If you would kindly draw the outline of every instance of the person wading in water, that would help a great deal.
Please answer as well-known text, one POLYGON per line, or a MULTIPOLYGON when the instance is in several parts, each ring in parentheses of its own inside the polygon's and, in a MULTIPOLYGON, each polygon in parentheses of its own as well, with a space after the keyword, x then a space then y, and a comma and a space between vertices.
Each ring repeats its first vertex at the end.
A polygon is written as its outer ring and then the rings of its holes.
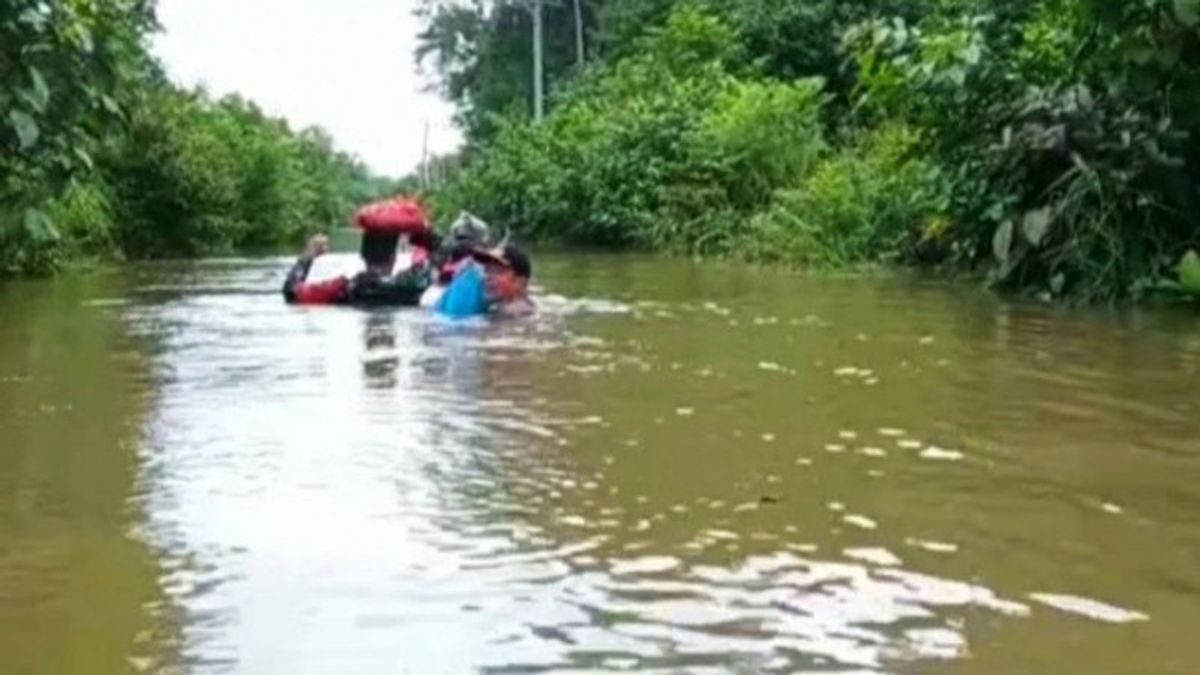
POLYGON ((356 223, 363 232, 360 253, 366 269, 353 277, 339 277, 325 281, 309 282, 308 277, 314 261, 328 251, 328 239, 323 235, 314 236, 288 273, 283 286, 283 294, 286 301, 293 304, 341 304, 365 306, 417 306, 422 295, 432 282, 429 266, 430 251, 436 247, 437 239, 430 226, 424 210, 416 201, 402 198, 365 208, 356 215, 356 223), (398 273, 394 271, 400 237, 408 235, 413 252, 411 267, 398 273))

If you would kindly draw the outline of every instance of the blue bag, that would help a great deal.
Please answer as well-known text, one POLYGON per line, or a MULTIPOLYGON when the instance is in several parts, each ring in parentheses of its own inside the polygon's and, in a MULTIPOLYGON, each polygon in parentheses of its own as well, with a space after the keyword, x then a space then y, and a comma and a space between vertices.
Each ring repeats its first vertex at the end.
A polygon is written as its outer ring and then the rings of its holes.
POLYGON ((485 314, 488 310, 485 275, 477 263, 471 263, 458 274, 446 289, 435 307, 435 311, 444 316, 452 318, 465 318, 485 314))

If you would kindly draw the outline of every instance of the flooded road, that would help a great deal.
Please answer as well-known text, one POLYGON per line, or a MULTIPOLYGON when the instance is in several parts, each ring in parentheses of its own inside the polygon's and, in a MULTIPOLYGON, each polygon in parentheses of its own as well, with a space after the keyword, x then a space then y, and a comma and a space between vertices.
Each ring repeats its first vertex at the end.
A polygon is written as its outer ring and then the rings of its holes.
POLYGON ((686 672, 691 673, 1194 673, 1200 670, 1200 331, 1196 314, 1091 312, 1006 302, 972 288, 901 278, 831 278, 634 257, 574 255, 539 259, 540 314, 532 320, 449 325, 419 313, 285 307, 276 292, 286 259, 139 267, 120 275, 0 285, 0 665, 1 672, 374 673, 686 672))

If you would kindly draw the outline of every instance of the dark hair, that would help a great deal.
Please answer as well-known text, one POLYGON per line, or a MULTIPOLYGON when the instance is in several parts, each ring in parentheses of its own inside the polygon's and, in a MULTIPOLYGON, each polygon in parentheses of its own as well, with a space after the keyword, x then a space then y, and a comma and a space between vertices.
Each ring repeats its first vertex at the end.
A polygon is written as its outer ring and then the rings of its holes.
POLYGON ((395 258, 400 235, 392 233, 370 232, 363 232, 359 254, 368 265, 378 265, 387 263, 395 258))
POLYGON ((424 248, 430 251, 434 251, 442 245, 443 239, 436 231, 431 229, 424 232, 411 234, 409 237, 409 243, 414 246, 424 248))
POLYGON ((503 249, 503 256, 515 274, 520 278, 528 279, 532 277, 532 265, 529 257, 520 249, 513 245, 506 245, 503 249))

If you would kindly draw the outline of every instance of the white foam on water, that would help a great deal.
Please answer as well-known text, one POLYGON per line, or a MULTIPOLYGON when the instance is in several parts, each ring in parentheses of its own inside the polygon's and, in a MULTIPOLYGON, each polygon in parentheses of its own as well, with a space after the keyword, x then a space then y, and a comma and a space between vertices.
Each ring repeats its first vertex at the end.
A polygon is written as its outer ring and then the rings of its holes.
POLYGON ((1108 623, 1121 624, 1148 621, 1149 616, 1141 612, 1119 607, 1095 600, 1071 595, 1044 593, 1032 593, 1028 596, 1033 600, 1042 604, 1065 612, 1108 623))
POLYGON ((936 446, 929 446, 919 454, 922 459, 933 461, 960 461, 964 459, 965 455, 961 451, 944 449, 936 446))
POLYGON ((900 566, 904 563, 900 558, 886 549, 881 547, 869 547, 865 548, 852 548, 843 550, 843 555, 849 558, 881 566, 890 567, 900 566))

